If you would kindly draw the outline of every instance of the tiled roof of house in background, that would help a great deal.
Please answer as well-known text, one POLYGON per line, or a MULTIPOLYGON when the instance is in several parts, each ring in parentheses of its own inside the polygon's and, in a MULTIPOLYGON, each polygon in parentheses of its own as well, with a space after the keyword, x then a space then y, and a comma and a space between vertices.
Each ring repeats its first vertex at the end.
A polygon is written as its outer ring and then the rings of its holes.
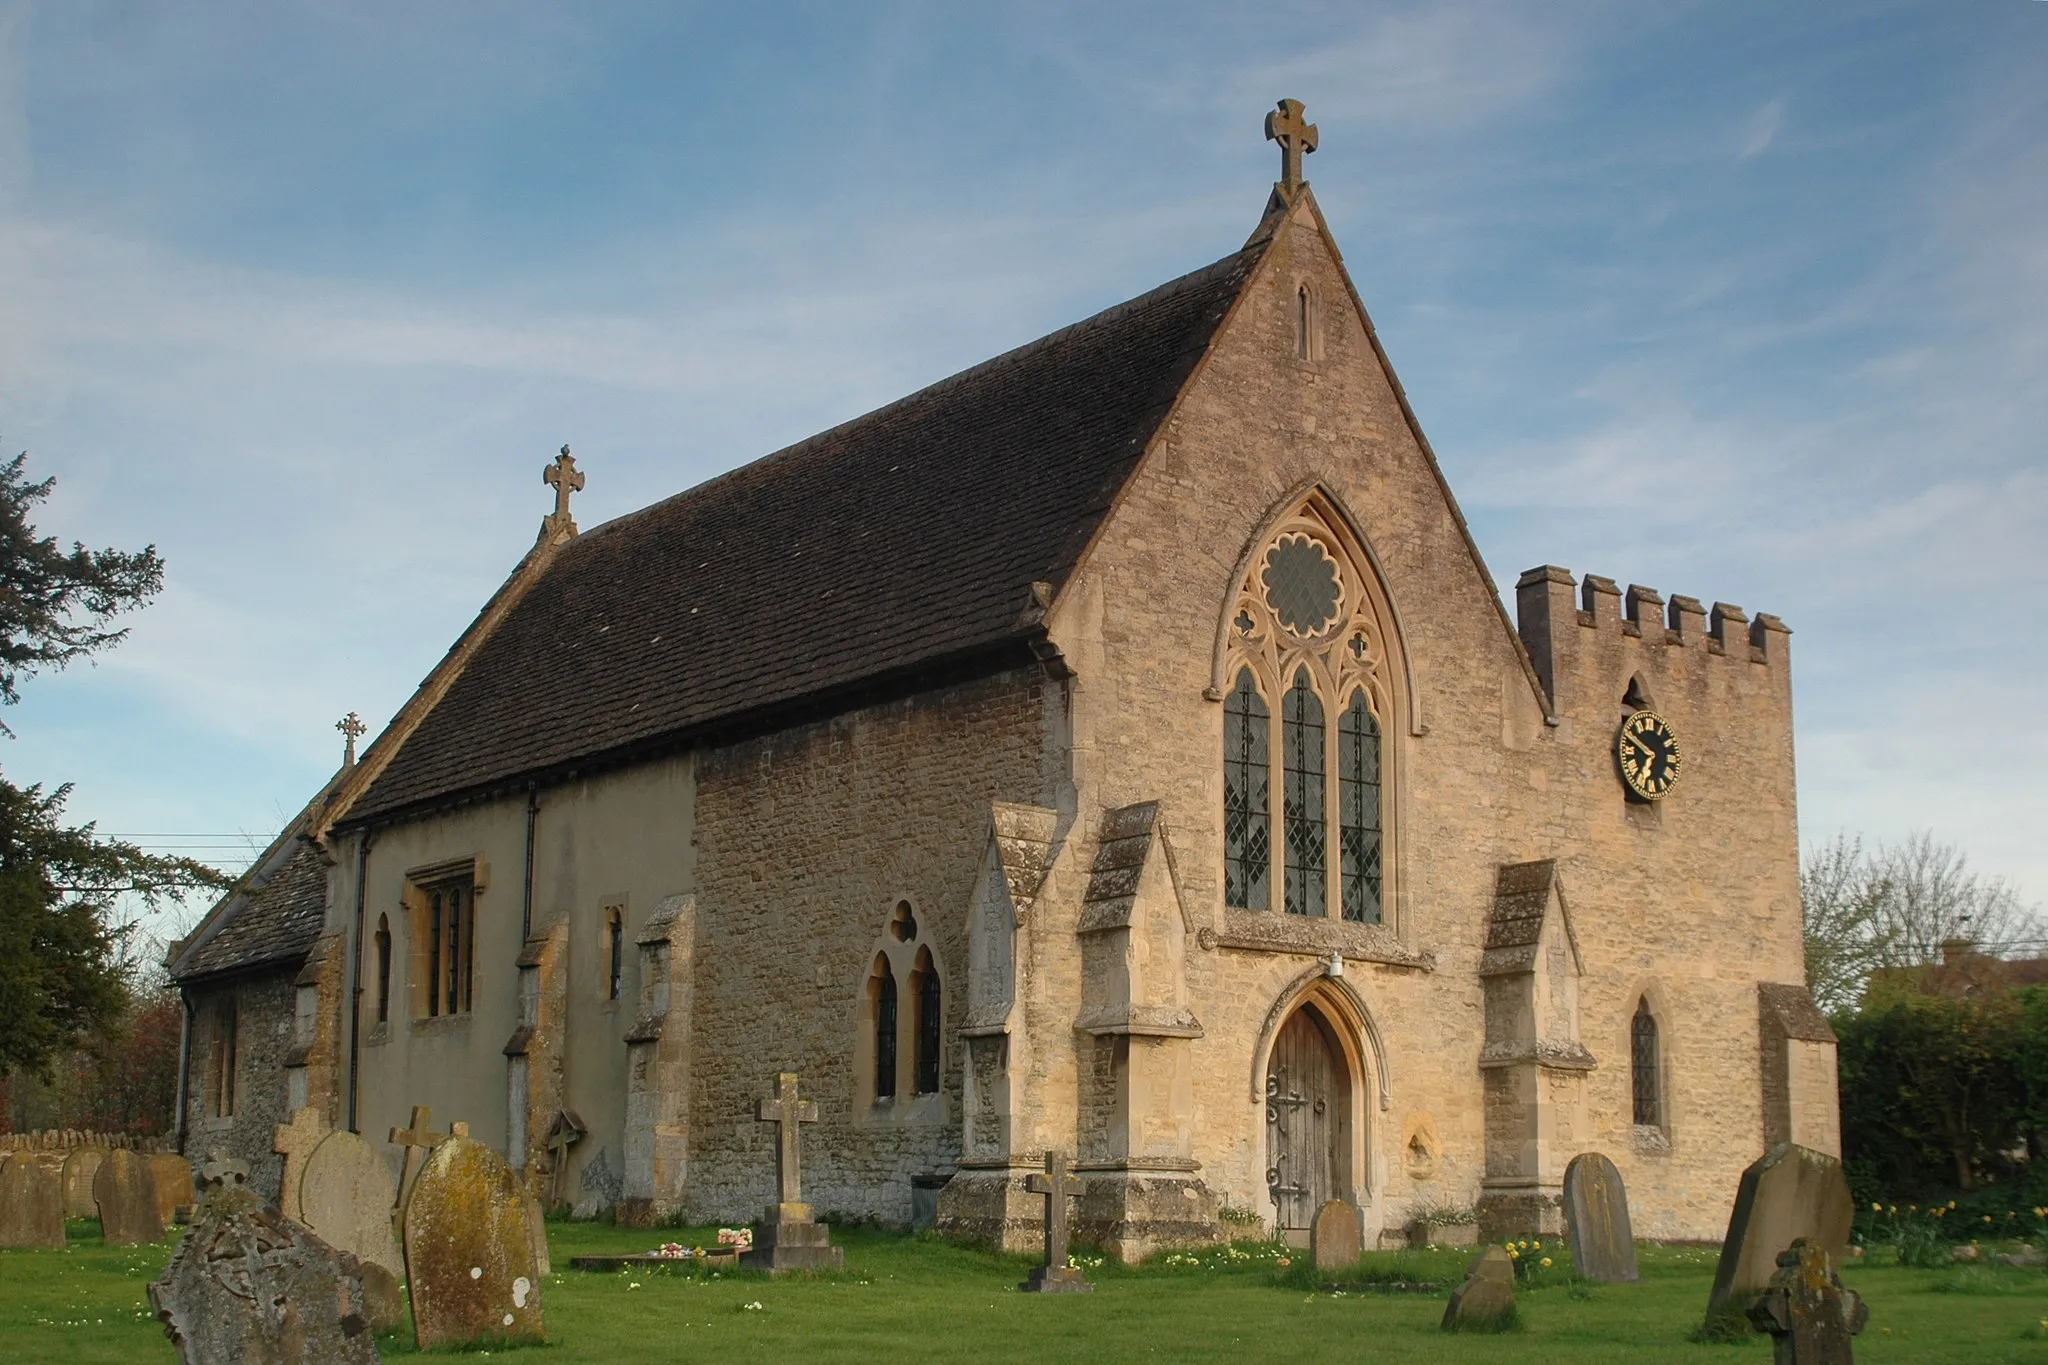
POLYGON ((1012 646, 1021 662, 1032 628, 1020 619, 1034 582, 1062 584, 1181 390, 1265 247, 1257 240, 1243 251, 1141 297, 665 501, 598 527, 564 546, 342 820, 366 820, 677 737, 1012 646))
POLYGON ((272 964, 298 964, 322 932, 326 900, 327 864, 316 846, 295 834, 283 846, 275 848, 248 881, 219 904, 169 965, 170 976, 179 982, 272 964))

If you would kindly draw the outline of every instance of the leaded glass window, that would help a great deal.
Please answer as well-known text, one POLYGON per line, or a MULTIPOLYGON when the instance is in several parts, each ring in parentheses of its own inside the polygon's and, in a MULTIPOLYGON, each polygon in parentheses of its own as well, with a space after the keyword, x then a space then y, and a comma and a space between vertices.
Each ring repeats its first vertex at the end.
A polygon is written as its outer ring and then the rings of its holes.
POLYGON ((1658 1026, 1646 999, 1642 998, 1631 1025, 1631 1047, 1633 1106, 1633 1122, 1639 1126, 1662 1126, 1662 1113, 1659 1086, 1659 1049, 1658 1026))
POLYGON ((1269 712, 1258 691, 1250 669, 1241 670, 1234 690, 1225 698, 1224 733, 1225 903, 1236 908, 1266 910, 1270 903, 1270 823, 1269 712))
POLYGON ((1342 917, 1350 922, 1375 923, 1381 922, 1382 852, 1380 740, 1377 724, 1362 690, 1354 692, 1349 705, 1340 717, 1337 736, 1339 825, 1341 858, 1340 885, 1342 917))
POLYGON ((1325 806, 1324 715, 1322 704, 1311 686, 1307 669, 1301 668, 1283 699, 1282 731, 1285 841, 1285 910, 1291 914, 1320 917, 1327 914, 1327 814, 1325 806))
POLYGON ((915 1093, 933 1094, 939 1091, 941 1034, 941 987, 939 975, 927 955, 922 958, 916 975, 917 1013, 915 1072, 915 1093))
POLYGON ((1263 573, 1266 601, 1276 618, 1289 631, 1303 637, 1317 635, 1335 623, 1343 595, 1336 562, 1323 544, 1308 535, 1283 536, 1268 554, 1263 573))
POLYGON ((897 989, 892 970, 886 959, 877 959, 874 983, 874 1021, 875 1095, 878 1100, 893 1099, 896 1093, 897 1031, 898 1021, 897 989))

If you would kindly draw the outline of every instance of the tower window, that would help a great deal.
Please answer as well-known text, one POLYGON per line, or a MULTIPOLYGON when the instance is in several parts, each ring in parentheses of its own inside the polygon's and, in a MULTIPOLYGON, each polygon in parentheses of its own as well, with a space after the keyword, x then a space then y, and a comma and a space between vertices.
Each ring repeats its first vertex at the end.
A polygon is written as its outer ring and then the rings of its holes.
POLYGON ((1646 997, 1640 1000, 1631 1025, 1631 1066, 1633 1101, 1633 1123, 1639 1126, 1657 1127, 1662 1125, 1663 1114, 1659 1084, 1659 1029, 1646 997))
POLYGON ((1316 310, 1314 296, 1308 285, 1304 283, 1298 286, 1296 302, 1296 347, 1297 359, 1307 361, 1315 360, 1316 310))

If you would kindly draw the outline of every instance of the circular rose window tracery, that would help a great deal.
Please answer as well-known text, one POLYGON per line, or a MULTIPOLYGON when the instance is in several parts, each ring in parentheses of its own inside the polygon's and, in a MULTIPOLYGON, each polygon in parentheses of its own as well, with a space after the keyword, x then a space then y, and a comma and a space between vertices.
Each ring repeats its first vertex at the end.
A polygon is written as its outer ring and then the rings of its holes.
POLYGON ((1308 637, 1320 634, 1335 624, 1340 614, 1342 594, 1337 563, 1323 544, 1312 536, 1297 533, 1282 536, 1267 554, 1261 576, 1267 605, 1283 627, 1297 636, 1308 637))

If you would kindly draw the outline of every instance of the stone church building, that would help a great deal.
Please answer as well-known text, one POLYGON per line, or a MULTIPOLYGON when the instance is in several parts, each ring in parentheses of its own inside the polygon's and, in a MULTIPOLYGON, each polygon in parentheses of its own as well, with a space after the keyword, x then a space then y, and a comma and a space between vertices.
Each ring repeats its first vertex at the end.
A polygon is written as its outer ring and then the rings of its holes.
POLYGON ((1050 1149, 1072 1152, 1083 1185, 1076 1231, 1125 1257, 1220 1237, 1227 1213, 1299 1237, 1321 1200, 1346 1197, 1390 1240, 1423 1211, 1475 1207, 1486 1234, 1555 1229, 1565 1162, 1595 1148, 1622 1167, 1641 1236, 1718 1238, 1742 1168, 1776 1140, 1838 1150, 1833 1040, 1803 988, 1787 629, 1773 617, 1544 566, 1520 576, 1511 620, 1299 169, 1315 133, 1290 101, 1267 119, 1284 172, 1244 246, 1155 290, 655 505, 579 534, 568 506, 584 478, 566 451, 546 472, 557 499, 537 542, 360 761, 353 757, 173 957, 189 1005, 181 1125, 189 1146, 269 1159, 272 1127, 301 1105, 380 1140, 422 1106, 502 1150, 548 1200, 640 1218, 751 1219, 773 1198, 775 1129, 755 1116, 778 1071, 797 1072, 820 1117, 804 1127, 804 1195, 825 1214, 921 1222, 1018 1246, 1034 1243, 1042 1204, 1023 1184, 1050 1149))

